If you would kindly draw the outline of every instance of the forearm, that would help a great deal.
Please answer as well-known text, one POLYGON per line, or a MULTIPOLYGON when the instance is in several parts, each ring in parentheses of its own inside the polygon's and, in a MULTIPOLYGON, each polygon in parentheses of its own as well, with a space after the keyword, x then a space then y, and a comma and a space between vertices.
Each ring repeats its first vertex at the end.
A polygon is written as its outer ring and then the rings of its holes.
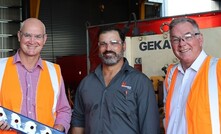
POLYGON ((71 113, 71 108, 68 102, 65 91, 64 84, 63 82, 61 85, 61 90, 57 105, 56 110, 56 116, 55 125, 62 125, 64 128, 66 133, 67 133, 70 127, 71 113))
POLYGON ((70 127, 70 120, 71 114, 69 113, 61 113, 63 114, 59 114, 56 118, 55 125, 53 126, 58 125, 62 125, 64 128, 66 133, 67 133, 70 127))
POLYGON ((73 127, 71 131, 71 134, 84 134, 84 128, 82 127, 73 127))
POLYGON ((156 99, 154 91, 154 89, 151 82, 149 80, 148 84, 149 83, 147 87, 149 88, 143 87, 139 95, 140 96, 138 100, 139 112, 138 116, 139 114, 140 127, 140 131, 141 133, 150 134, 156 134, 160 132, 160 124, 159 113, 156 99), (150 121, 151 119, 151 123, 150 121))
MULTIPOLYGON (((65 129, 63 125, 59 124, 55 124, 54 127, 56 129, 62 132, 65 132, 65 129)), ((67 132, 66 131, 66 133, 67 133, 67 132)))

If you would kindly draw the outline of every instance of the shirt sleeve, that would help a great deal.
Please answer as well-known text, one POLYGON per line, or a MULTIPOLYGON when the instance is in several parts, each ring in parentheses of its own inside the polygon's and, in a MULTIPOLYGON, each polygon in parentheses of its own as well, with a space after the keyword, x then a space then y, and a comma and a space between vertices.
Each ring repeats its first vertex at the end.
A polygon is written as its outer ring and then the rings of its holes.
POLYGON ((168 94, 165 84, 165 81, 164 79, 163 90, 164 94, 163 92, 164 96, 162 97, 164 97, 163 101, 165 106, 167 94, 168 94))
POLYGON ((74 109, 72 113, 72 119, 71 121, 72 127, 85 127, 85 121, 84 110, 83 101, 81 97, 80 91, 82 83, 82 81, 78 88, 76 92, 74 104, 74 109))
POLYGON ((71 108, 68 102, 66 94, 65 89, 63 78, 61 80, 61 84, 60 95, 58 99, 58 101, 56 109, 56 117, 55 124, 60 124, 64 126, 65 130, 66 134, 67 133, 70 127, 71 113, 71 108))
POLYGON ((158 107, 154 90, 152 83, 149 78, 142 78, 138 81, 141 83, 138 83, 138 114, 139 118, 140 130, 141 134, 159 134, 160 132, 160 123, 158 107), (147 84, 144 84, 145 83, 147 84))

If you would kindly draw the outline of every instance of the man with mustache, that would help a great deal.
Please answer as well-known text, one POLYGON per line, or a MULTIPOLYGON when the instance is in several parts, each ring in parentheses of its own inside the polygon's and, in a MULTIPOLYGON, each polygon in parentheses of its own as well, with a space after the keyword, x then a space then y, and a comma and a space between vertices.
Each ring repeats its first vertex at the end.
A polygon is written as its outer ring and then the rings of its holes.
POLYGON ((126 59, 123 55, 126 48, 125 37, 121 30, 113 27, 107 27, 100 30, 98 34, 99 42, 98 40, 99 56, 102 62, 96 69, 95 71, 91 73, 82 80, 77 90, 75 100, 74 109, 72 115, 72 134, 156 134, 160 133, 159 116, 158 108, 152 83, 147 76, 131 67, 126 59))

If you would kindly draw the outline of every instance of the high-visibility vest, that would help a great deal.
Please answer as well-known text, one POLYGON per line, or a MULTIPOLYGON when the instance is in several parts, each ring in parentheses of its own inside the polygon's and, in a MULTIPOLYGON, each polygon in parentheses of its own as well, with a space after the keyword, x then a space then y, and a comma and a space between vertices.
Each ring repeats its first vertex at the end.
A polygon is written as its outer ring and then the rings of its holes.
MULTIPOLYGON (((208 56, 197 73, 194 80, 189 93, 186 104, 186 110, 187 130, 188 134, 220 134, 221 109, 221 73, 221 59, 213 58, 209 56, 208 56)), ((165 129, 167 129, 168 123, 170 117, 169 112, 170 114, 170 105, 178 72, 177 65, 173 66, 174 65, 170 65, 168 68, 167 74, 165 80, 165 86, 168 93, 166 101, 165 109, 166 119, 165 129)))
MULTIPOLYGON (((38 83, 36 90, 36 120, 40 122, 49 126, 53 127, 55 121, 56 115, 56 110, 57 102, 60 92, 60 88, 61 74, 59 65, 54 64, 50 62, 46 61, 43 60, 43 68, 40 72, 38 83)), ((19 113, 21 112, 22 100, 22 96, 23 96, 21 87, 19 79, 18 72, 17 68, 15 64, 13 64, 13 57, 8 57, 10 58, 4 58, 0 59, 0 105, 13 111, 19 113)), ((9 133, 8 131, 5 133, 9 133)))

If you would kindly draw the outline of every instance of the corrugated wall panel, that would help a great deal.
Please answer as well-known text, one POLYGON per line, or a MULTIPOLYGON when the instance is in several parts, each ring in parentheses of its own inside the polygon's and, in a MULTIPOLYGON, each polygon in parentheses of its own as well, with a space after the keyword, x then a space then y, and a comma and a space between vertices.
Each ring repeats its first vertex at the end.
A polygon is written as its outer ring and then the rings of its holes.
POLYGON ((86 27, 81 23, 85 23, 84 20, 86 19, 78 20, 80 19, 76 16, 79 16, 78 12, 75 11, 82 11, 82 10, 81 6, 77 5, 78 1, 68 0, 42 0, 41 3, 39 17, 45 24, 47 29, 48 39, 44 48, 42 52, 42 57, 47 60, 49 60, 55 63, 56 57, 71 55, 78 54, 86 54, 86 27))
POLYGON ((102 0, 41 0, 40 10, 39 14, 39 18, 45 23, 48 35, 48 39, 46 44, 42 52, 42 57, 47 60, 54 62, 56 61, 56 57, 73 55, 77 55, 86 54, 87 49, 86 46, 86 21, 93 25, 98 25, 102 24, 107 23, 119 22, 128 20, 129 16, 131 12, 129 6, 128 8, 129 3, 133 3, 134 6, 136 0, 114 0, 110 1, 102 0), (99 6, 104 3, 105 9, 102 13, 99 6))

